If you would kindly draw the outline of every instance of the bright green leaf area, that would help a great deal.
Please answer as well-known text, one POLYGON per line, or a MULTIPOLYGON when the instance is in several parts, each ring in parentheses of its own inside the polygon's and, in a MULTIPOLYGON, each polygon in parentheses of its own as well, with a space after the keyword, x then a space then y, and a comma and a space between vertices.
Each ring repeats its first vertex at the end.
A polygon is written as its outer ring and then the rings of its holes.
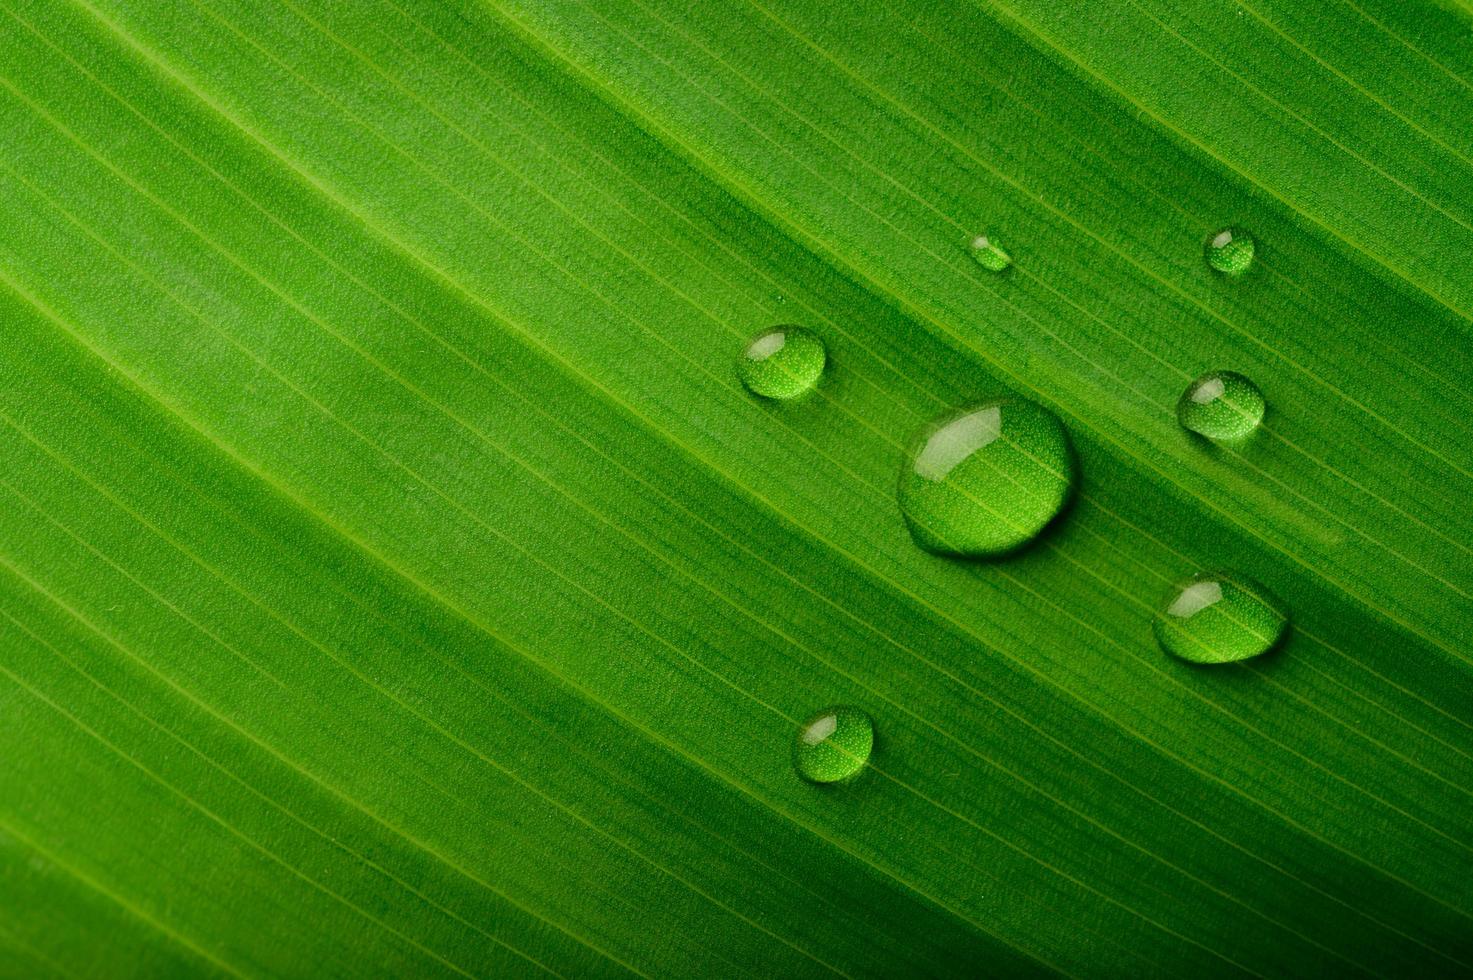
POLYGON ((1473 972, 1473 56, 1467 0, 894 0, 875 2, 608 0, 0 0, 0 976, 989 976, 1468 975, 1473 972), (1082 477, 1077 499, 1037 544, 1002 562, 949 561, 914 545, 894 501, 905 446, 932 418, 999 396, 1036 400, 1066 423, 1082 477), (1170 585, 1201 569, 1235 569, 1285 599, 1294 626, 1273 654, 1204 668, 1165 656, 1149 621, 1170 585), (821 335, 830 365, 815 393, 789 405, 752 398, 732 367, 745 342, 774 323, 821 335), (834 703, 858 706, 876 723, 869 770, 842 786, 806 785, 791 769, 796 726, 834 703), (1269 406, 1247 443, 1210 445, 1177 425, 1174 403, 1191 379, 1224 368, 1254 379, 1269 406), (1207 267, 1202 242, 1227 225, 1257 240, 1252 268, 1233 278, 1207 267), (998 276, 971 257, 978 233, 1005 241, 1014 266, 998 276))

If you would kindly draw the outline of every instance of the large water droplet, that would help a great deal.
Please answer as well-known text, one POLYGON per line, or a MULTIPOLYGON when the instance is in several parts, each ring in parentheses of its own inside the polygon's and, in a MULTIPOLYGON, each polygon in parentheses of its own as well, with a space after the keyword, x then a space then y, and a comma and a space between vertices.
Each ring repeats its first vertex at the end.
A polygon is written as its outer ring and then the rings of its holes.
POLYGON ((1215 440, 1232 440, 1244 438, 1257 428, 1265 414, 1266 402, 1260 389, 1247 377, 1232 371, 1214 371, 1199 377, 1186 390, 1178 401, 1177 414, 1180 424, 1189 430, 1215 440))
POLYGON ((1208 265, 1218 272, 1229 275, 1239 275, 1247 271, 1252 264, 1255 252, 1255 241, 1249 233, 1239 228, 1227 227, 1216 233, 1208 239, 1205 245, 1205 255, 1208 265))
POLYGON ((749 342, 737 360, 737 371, 744 385, 755 394, 770 399, 785 400, 797 397, 811 391, 819 381, 826 365, 826 348, 818 335, 803 327, 785 325, 763 332, 749 342))
POLYGON ((972 240, 971 245, 973 257, 983 268, 993 272, 1001 272, 1007 269, 1012 263, 1010 255, 998 246, 992 239, 985 235, 979 235, 972 240))
POLYGON ((793 745, 793 764, 799 776, 813 783, 831 783, 849 780, 857 776, 869 759, 873 746, 873 724, 869 716, 860 709, 846 706, 834 706, 815 714, 800 727, 793 745))
POLYGON ((1029 400, 1011 398, 977 404, 938 421, 921 437, 902 469, 898 491, 900 509, 914 539, 921 547, 938 554, 989 556, 1012 552, 1036 536, 1062 509, 1072 490, 1077 470, 1064 427, 1056 415, 1029 400))
POLYGON ((1153 631, 1162 648, 1179 658, 1198 663, 1221 663, 1237 661, 1260 655, 1272 648, 1282 636, 1288 623, 1288 613, 1285 604, 1264 587, 1243 576, 1227 572, 1200 573, 1175 586, 1153 621, 1153 631))

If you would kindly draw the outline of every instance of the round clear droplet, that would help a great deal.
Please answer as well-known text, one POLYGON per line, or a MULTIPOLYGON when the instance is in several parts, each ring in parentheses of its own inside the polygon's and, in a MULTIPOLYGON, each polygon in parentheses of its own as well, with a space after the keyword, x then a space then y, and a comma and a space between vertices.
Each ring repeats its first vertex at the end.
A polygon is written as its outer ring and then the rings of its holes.
POLYGON ((806 394, 816 386, 824 371, 827 357, 825 345, 818 335, 803 327, 784 325, 763 332, 749 342, 737 360, 737 370, 742 383, 754 394, 768 399, 787 400, 806 394))
POLYGON ((1209 266, 1217 272, 1232 276, 1240 275, 1248 270, 1253 262, 1255 251, 1255 242, 1251 234, 1239 228, 1229 227, 1221 230, 1210 237, 1205 244, 1205 257, 1209 266))
POLYGON ((813 715, 800 727, 793 744, 793 765, 799 776, 808 782, 824 784, 848 781, 856 777, 866 765, 873 748, 874 734, 872 720, 863 710, 847 706, 833 706, 813 715))
POLYGON ((1033 539, 1064 507, 1076 481, 1076 467, 1065 429, 1056 414, 1030 401, 1012 398, 977 404, 936 421, 918 440, 902 469, 898 490, 900 509, 914 540, 926 550, 940 554, 981 557, 1008 554, 1033 539))
POLYGON ((991 272, 1001 272, 1007 269, 1012 263, 1010 255, 1000 247, 988 235, 979 235, 971 241, 972 255, 979 265, 991 272))
POLYGON ((1243 576, 1228 572, 1200 573, 1176 585, 1167 597, 1153 620, 1153 631, 1161 647, 1170 654, 1191 662, 1209 664, 1239 661, 1260 655, 1273 648, 1283 635, 1288 623, 1288 608, 1266 588, 1243 576))
POLYGON ((1226 441, 1241 439, 1252 433, 1260 425, 1266 410, 1266 401, 1259 387, 1244 375, 1230 371, 1214 371, 1199 377, 1186 390, 1178 401, 1177 410, 1178 420, 1183 427, 1213 440, 1226 441))

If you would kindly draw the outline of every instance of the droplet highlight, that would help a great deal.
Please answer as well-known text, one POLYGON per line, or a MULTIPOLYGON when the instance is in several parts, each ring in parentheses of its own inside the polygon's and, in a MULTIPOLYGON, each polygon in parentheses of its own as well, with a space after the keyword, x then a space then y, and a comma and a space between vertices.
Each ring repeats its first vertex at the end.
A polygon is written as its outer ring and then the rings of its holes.
POLYGON ((1153 633, 1164 651, 1187 661, 1206 664, 1234 662, 1258 656, 1273 648, 1283 636, 1288 623, 1287 606, 1265 587, 1244 576, 1228 572, 1199 573, 1175 586, 1153 619, 1153 633))
POLYGON ((824 343, 813 331, 797 326, 783 325, 761 333, 750 341, 736 361, 738 374, 746 389, 761 397, 776 400, 789 400, 807 393, 816 386, 826 366, 827 355, 824 343))
POLYGON ((1010 255, 1000 247, 987 235, 978 235, 971 241, 971 250, 975 261, 985 269, 992 272, 1001 272, 1007 269, 1013 263, 1010 255))
POLYGON ((798 775, 806 781, 821 784, 844 782, 856 778, 867 763, 873 748, 874 734, 873 723, 868 714, 857 708, 846 706, 833 706, 815 714, 800 727, 793 744, 793 765, 798 775))
POLYGON ((1210 237, 1205 244, 1205 257, 1208 265, 1217 272, 1231 276, 1240 275, 1247 271, 1253 262, 1256 246, 1252 235, 1240 228, 1229 227, 1221 230, 1210 237))
POLYGON ((1260 425, 1266 410, 1266 402, 1261 390, 1251 379, 1232 371, 1214 371, 1200 377, 1191 383, 1179 399, 1177 406, 1177 417, 1182 427, 1213 440, 1226 441, 1241 439, 1249 435, 1260 425))
POLYGON ((1010 398, 976 404, 937 421, 919 438, 902 469, 898 490, 900 510, 914 540, 925 550, 938 554, 977 557, 997 556, 1013 552, 1037 536, 1065 506, 1076 481, 1076 463, 1063 425, 1053 412, 1026 399, 1010 398))

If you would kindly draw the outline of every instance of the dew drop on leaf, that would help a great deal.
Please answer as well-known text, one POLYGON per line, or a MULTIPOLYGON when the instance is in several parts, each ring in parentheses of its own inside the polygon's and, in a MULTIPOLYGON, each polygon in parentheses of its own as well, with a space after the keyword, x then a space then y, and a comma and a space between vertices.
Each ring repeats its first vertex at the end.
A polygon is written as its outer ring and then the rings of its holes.
POLYGON ((1076 467, 1065 429, 1055 413, 1024 398, 1009 398, 976 404, 937 421, 919 438, 902 468, 898 490, 900 509, 913 538, 924 549, 939 554, 982 557, 1011 553, 1035 537, 1064 508, 1076 480, 1076 467))
POLYGON ((749 342, 737 360, 737 371, 742 382, 752 393, 768 399, 787 400, 806 394, 816 386, 825 368, 827 355, 825 345, 818 335, 803 327, 784 325, 763 332, 749 342))
POLYGON ((1198 663, 1226 663, 1258 656, 1272 648, 1282 636, 1288 623, 1288 612, 1284 604, 1263 586, 1243 576, 1228 572, 1199 573, 1175 586, 1162 604, 1153 621, 1153 631, 1163 650, 1182 659, 1198 663))
POLYGON ((991 272, 1001 272, 1007 269, 1012 263, 1010 255, 997 245, 989 236, 979 235, 971 241, 972 255, 979 265, 991 272))
POLYGON ((1201 376, 1191 383, 1179 399, 1177 406, 1177 418, 1184 428, 1214 440, 1234 440, 1246 437, 1258 427, 1265 413, 1266 403, 1263 394, 1256 384, 1247 377, 1233 371, 1214 371, 1201 376))
POLYGON ((806 781, 823 784, 847 781, 856 777, 866 765, 872 751, 874 734, 872 720, 863 710, 847 706, 834 706, 814 714, 800 727, 793 744, 793 764, 798 775, 806 781))
POLYGON ((1253 262, 1255 251, 1255 243, 1251 234, 1239 228, 1229 227, 1221 230, 1210 237, 1205 244, 1205 255, 1208 265, 1217 272, 1235 276, 1246 272, 1253 262))

